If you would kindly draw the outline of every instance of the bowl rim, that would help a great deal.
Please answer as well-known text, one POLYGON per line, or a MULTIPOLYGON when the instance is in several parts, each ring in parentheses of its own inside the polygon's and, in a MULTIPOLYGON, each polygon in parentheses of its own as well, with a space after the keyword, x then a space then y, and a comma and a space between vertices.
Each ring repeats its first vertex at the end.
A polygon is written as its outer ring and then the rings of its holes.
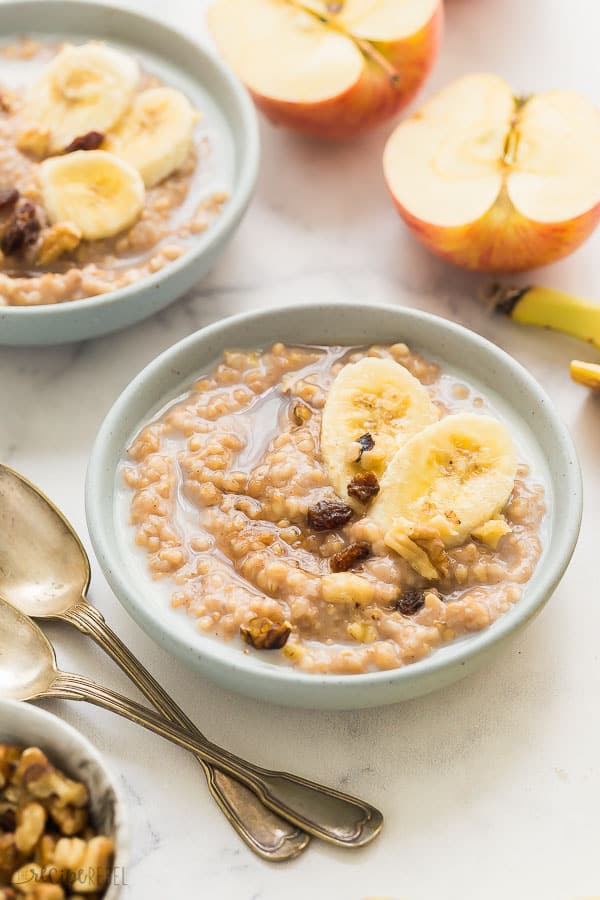
MULTIPOLYGON (((124 301, 138 293, 141 288, 150 289, 191 266, 222 238, 226 237, 250 202, 258 178, 260 155, 260 143, 258 119, 251 98, 242 84, 218 56, 183 32, 150 14, 121 6, 115 3, 96 0, 5 0, 0 5, 0 17, 10 17, 10 11, 43 6, 42 22, 52 20, 52 7, 59 8, 77 5, 153 26, 166 33, 169 39, 185 43, 228 88, 237 106, 243 130, 244 153, 240 155, 239 172, 235 187, 223 209, 206 233, 206 240, 191 247, 180 257, 172 261, 164 268, 124 287, 94 296, 64 302, 25 306, 8 305, 0 308, 2 316, 16 319, 34 315, 40 318, 45 314, 59 317, 83 310, 93 311, 124 301)), ((32 32, 46 31, 37 25, 32 27, 32 32)), ((2 42, 11 35, 1 34, 2 42)))
MULTIPOLYGON (((74 726, 66 722, 56 714, 30 702, 0 699, 0 740, 2 740, 2 714, 5 713, 12 730, 11 719, 30 719, 38 722, 49 730, 53 729, 61 734, 68 735, 72 742, 78 744, 85 755, 102 773, 115 798, 115 853, 113 867, 124 871, 128 865, 130 845, 129 822, 123 793, 115 775, 96 746, 74 726)), ((103 900, 115 900, 122 889, 120 884, 112 884, 104 891, 103 900)), ((18 735, 19 727, 18 721, 14 730, 18 735)), ((40 748, 44 749, 42 740, 40 748)))
MULTIPOLYGON (((166 617, 154 616, 136 593, 135 587, 124 573, 126 568, 117 552, 113 553, 110 538, 114 508, 115 469, 110 466, 112 433, 118 427, 141 390, 167 369, 176 370, 173 360, 199 341, 220 349, 221 334, 248 322, 268 321, 274 314, 297 310, 320 310, 323 315, 349 308, 364 312, 365 304, 348 301, 312 301, 288 304, 282 309, 261 309, 230 316, 207 325, 169 347, 143 368, 125 388, 110 409, 99 429, 91 452, 86 479, 86 517, 92 545, 104 574, 119 600, 134 619, 155 641, 197 670, 199 657, 209 664, 226 667, 239 678, 245 676, 264 685, 275 682, 295 688, 351 691, 358 688, 404 683, 411 684, 455 665, 465 666, 520 629, 539 612, 556 588, 570 562, 579 536, 582 514, 582 483, 579 462, 571 435, 545 391, 523 365, 498 346, 470 329, 437 315, 408 307, 385 304, 368 304, 369 313, 392 313, 400 321, 413 320, 445 332, 489 354, 490 358, 518 379, 547 420, 555 436, 554 451, 560 451, 564 464, 560 485, 563 497, 569 499, 561 509, 560 532, 561 552, 547 558, 535 591, 524 595, 508 612, 487 628, 472 634, 464 641, 456 641, 416 662, 401 668, 357 674, 319 674, 273 665, 262 669, 255 665, 252 657, 233 653, 226 661, 213 651, 211 639, 207 639, 203 648, 182 641, 180 635, 171 631, 166 617), (112 488, 109 504, 103 494, 109 469, 112 488)), ((240 691, 254 696, 254 692, 241 686, 240 691)), ((203 370, 203 361, 199 360, 198 373, 203 370)), ((553 506, 550 514, 553 520, 557 509, 553 506)))

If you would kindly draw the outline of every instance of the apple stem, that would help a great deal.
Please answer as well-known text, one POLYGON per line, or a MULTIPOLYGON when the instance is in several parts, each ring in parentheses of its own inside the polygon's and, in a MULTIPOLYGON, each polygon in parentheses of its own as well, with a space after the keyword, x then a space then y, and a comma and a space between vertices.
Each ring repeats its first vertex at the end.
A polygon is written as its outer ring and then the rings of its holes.
MULTIPOLYGON (((364 56, 380 67, 388 76, 392 87, 396 88, 400 82, 400 73, 374 45, 367 40, 354 36, 333 18, 322 11, 312 7, 311 0, 304 2, 300 0, 289 0, 290 4, 314 16, 320 21, 341 33, 353 42, 364 56)), ((343 0, 336 2, 331 1, 326 6, 327 10, 334 15, 342 11, 343 7, 343 0)))

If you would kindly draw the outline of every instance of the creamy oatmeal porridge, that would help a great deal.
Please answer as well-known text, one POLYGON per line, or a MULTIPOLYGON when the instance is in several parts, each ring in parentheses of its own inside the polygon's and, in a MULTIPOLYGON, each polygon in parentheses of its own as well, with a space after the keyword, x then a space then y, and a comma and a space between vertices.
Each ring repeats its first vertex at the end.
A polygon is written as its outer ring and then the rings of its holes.
POLYGON ((545 509, 543 488, 532 479, 526 460, 518 459, 508 428, 490 412, 484 399, 403 344, 365 348, 286 346, 277 343, 267 351, 227 351, 212 373, 200 378, 185 395, 169 405, 134 438, 120 472, 136 543, 145 555, 152 577, 167 587, 172 607, 187 612, 200 630, 226 640, 244 640, 245 653, 269 650, 270 657, 310 672, 355 673, 396 668, 416 661, 448 642, 485 628, 517 602, 542 553, 539 532, 545 509))
POLYGON ((124 287, 158 271, 185 253, 192 238, 208 228, 228 198, 220 183, 211 128, 183 92, 164 84, 129 54, 98 41, 80 45, 50 45, 24 38, 17 43, 0 47, 0 306, 33 306, 82 299, 124 287))

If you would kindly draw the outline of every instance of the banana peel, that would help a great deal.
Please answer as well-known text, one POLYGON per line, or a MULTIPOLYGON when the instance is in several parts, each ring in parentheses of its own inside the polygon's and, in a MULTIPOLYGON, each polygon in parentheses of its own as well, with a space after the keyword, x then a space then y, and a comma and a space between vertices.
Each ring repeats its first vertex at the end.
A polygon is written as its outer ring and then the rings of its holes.
POLYGON ((571 378, 577 383, 588 387, 596 391, 600 391, 600 364, 590 363, 577 360, 573 360, 570 364, 570 370, 571 378))
POLYGON ((507 288, 494 285, 489 294, 496 310, 506 315, 514 321, 549 328, 583 340, 600 349, 600 305, 591 302, 562 291, 543 287, 533 286, 522 288, 507 288))

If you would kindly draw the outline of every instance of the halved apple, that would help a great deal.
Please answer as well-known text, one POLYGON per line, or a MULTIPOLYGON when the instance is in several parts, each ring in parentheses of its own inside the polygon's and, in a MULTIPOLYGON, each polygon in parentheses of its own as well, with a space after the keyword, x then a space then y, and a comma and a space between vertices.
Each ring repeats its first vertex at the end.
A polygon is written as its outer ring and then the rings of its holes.
POLYGON ((411 100, 425 79, 434 62, 440 39, 443 15, 443 0, 273 0, 217 0, 208 13, 209 27, 224 56, 252 94, 257 105, 271 121, 318 137, 333 138, 348 137, 393 115, 411 100))
POLYGON ((573 92, 556 90, 523 99, 516 98, 505 80, 490 74, 472 74, 450 84, 395 130, 387 142, 383 161, 386 180, 396 206, 411 230, 430 250, 461 267, 481 271, 517 271, 547 264, 571 253, 589 236, 600 220, 600 113, 588 100, 573 92))

